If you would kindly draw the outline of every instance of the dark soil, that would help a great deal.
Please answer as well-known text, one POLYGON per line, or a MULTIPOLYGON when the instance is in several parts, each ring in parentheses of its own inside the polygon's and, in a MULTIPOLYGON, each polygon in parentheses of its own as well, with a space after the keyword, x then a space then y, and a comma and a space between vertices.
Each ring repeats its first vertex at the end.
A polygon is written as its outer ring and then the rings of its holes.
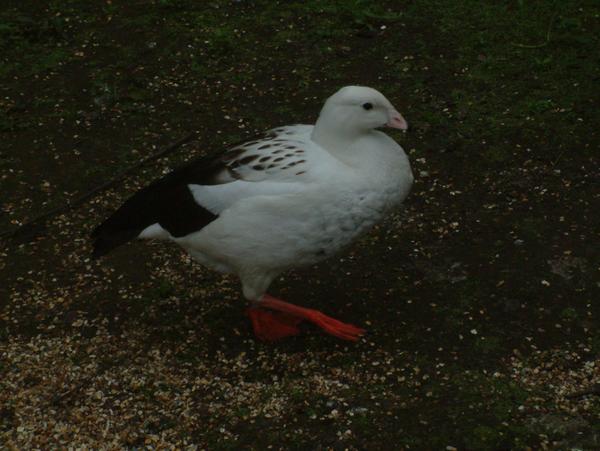
POLYGON ((600 381, 600 245, 600 112, 600 4, 583 1, 459 1, 370 2, 359 0, 297 2, 156 0, 125 1, 5 1, 0 13, 0 231, 11 231, 35 216, 71 200, 188 133, 197 131, 197 139, 81 206, 0 241, 0 445, 15 449, 78 446, 234 449, 457 449, 600 448, 600 398, 593 389, 600 381), (314 267, 287 273, 272 286, 272 294, 369 329, 358 344, 343 343, 308 326, 305 334, 273 345, 254 341, 237 280, 207 271, 169 244, 134 242, 97 261, 90 260, 89 232, 133 192, 186 160, 214 151, 278 125, 313 122, 325 98, 348 83, 379 88, 413 125, 409 134, 391 132, 408 153, 417 179, 403 210, 392 215, 342 255, 314 267))

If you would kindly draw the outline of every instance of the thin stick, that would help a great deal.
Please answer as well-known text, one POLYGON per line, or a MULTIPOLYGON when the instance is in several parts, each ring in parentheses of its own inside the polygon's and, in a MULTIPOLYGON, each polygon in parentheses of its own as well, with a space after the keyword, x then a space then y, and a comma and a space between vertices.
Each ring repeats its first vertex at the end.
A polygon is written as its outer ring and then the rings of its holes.
POLYGON ((592 395, 600 396, 600 384, 595 384, 590 388, 586 390, 581 391, 572 393, 565 396, 565 398, 569 399, 573 399, 582 397, 592 395))
POLYGON ((531 45, 516 43, 511 43, 513 46, 522 48, 533 49, 541 48, 545 46, 550 42, 551 32, 552 27, 559 11, 555 11, 550 21, 547 29, 546 38, 544 42, 540 44, 536 45, 531 45))
POLYGON ((132 172, 147 163, 160 158, 172 152, 191 140, 196 137, 196 133, 194 132, 187 135, 157 152, 143 159, 119 173, 111 179, 104 183, 83 194, 71 201, 68 201, 64 204, 38 216, 26 222, 15 229, 0 233, 0 238, 9 237, 16 235, 20 231, 27 227, 61 213, 69 210, 82 204, 89 199, 111 187, 122 180, 132 172))

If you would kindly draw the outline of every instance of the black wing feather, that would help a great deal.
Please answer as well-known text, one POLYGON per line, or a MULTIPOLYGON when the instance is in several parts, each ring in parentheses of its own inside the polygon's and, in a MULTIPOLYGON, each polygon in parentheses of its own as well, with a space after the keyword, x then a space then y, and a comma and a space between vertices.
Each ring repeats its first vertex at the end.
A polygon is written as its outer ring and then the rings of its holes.
POLYGON ((271 131, 253 141, 236 144, 227 152, 198 158, 182 166, 134 194, 114 213, 96 228, 91 235, 94 240, 93 256, 97 258, 109 252, 113 249, 135 238, 148 226, 158 223, 174 237, 181 237, 201 229, 219 217, 197 203, 188 187, 189 184, 208 185, 228 183, 239 178, 234 169, 239 163, 236 158, 245 152, 249 146, 267 138, 273 138, 278 135, 271 131))
POLYGON ((147 227, 157 222, 173 236, 180 237, 201 229, 218 217, 197 203, 189 189, 187 184, 200 184, 205 185, 218 184, 218 174, 222 173, 226 168, 221 157, 210 156, 197 159, 177 169, 134 194, 114 213, 96 228, 92 233, 94 244, 93 256, 97 258, 109 252, 113 249, 135 238, 147 227))

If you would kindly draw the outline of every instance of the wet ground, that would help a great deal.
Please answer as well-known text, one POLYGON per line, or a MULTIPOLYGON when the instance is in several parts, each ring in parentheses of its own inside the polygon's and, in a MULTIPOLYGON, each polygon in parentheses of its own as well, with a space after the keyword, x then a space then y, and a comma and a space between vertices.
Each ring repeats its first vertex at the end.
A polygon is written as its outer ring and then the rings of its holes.
POLYGON ((89 201, 0 241, 0 444, 11 449, 70 445, 112 448, 182 446, 216 449, 465 449, 600 448, 599 201, 600 7, 588 1, 508 2, 370 2, 358 0, 300 2, 163 0, 126 2, 97 1, 7 2, 0 12, 0 225, 3 232, 68 202, 185 135, 196 131, 196 138, 89 201), (347 83, 379 88, 413 125, 409 134, 391 132, 409 155, 417 180, 406 205, 339 257, 283 276, 272 287, 273 294, 367 328, 369 334, 358 344, 343 343, 307 326, 305 334, 273 345, 254 341, 237 281, 202 268, 172 246, 134 242, 95 262, 90 259, 89 231, 138 188, 190 158, 217 150, 280 124, 313 122, 325 98, 347 83))

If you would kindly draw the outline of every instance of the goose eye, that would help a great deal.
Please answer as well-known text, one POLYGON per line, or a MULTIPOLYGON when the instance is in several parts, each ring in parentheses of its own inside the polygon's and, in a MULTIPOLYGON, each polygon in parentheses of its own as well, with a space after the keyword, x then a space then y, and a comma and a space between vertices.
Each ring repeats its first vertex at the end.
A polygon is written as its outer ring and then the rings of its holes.
POLYGON ((373 107, 372 103, 368 102, 362 105, 363 109, 367 110, 367 111, 372 109, 373 107))

